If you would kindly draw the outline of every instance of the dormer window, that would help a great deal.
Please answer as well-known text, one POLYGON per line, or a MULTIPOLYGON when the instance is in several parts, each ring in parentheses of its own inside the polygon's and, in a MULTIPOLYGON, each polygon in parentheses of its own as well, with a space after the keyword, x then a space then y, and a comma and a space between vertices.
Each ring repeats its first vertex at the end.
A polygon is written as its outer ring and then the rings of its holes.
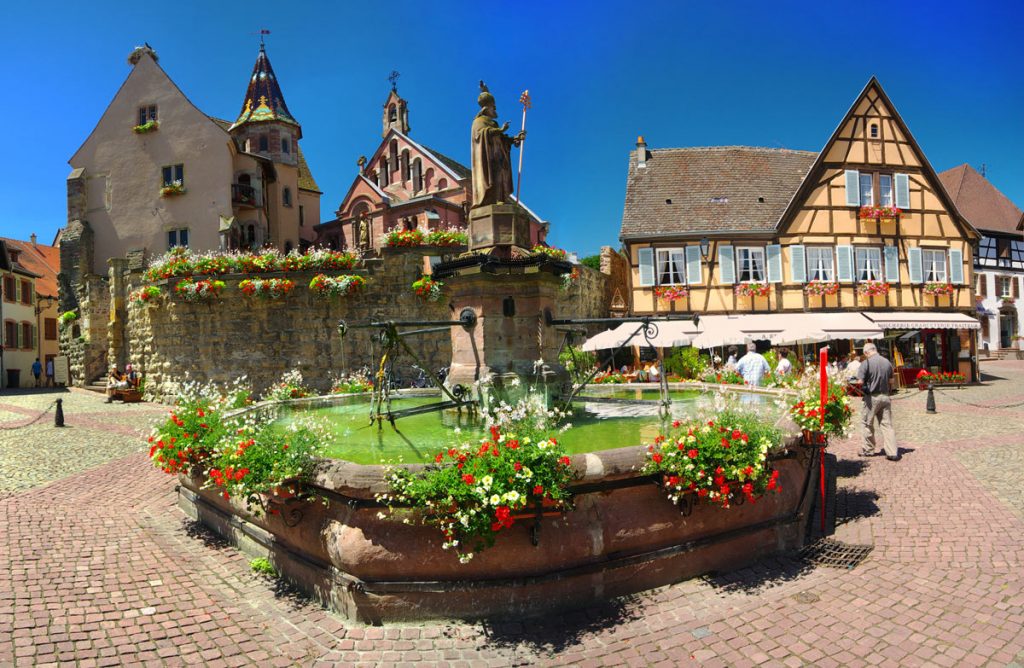
POLYGON ((138 113, 138 125, 144 125, 148 122, 157 121, 157 105, 139 106, 138 113))
POLYGON ((879 137, 879 127, 877 123, 871 123, 869 127, 869 136, 874 139, 879 137))

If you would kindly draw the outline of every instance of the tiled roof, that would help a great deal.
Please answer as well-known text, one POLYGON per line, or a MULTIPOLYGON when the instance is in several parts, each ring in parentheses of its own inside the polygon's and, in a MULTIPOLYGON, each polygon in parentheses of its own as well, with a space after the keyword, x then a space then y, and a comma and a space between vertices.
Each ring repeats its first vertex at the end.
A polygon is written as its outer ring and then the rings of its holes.
POLYGON ((232 127, 251 122, 274 121, 283 121, 297 126, 299 125, 288 109, 279 84, 262 44, 249 83, 240 113, 232 127))
POLYGON ((58 289, 57 276, 60 270, 60 262, 59 249, 52 246, 8 238, 0 238, 10 251, 18 251, 18 261, 16 267, 22 268, 28 272, 37 276, 35 283, 37 295, 58 297, 58 289))
POLYGON ((313 177, 300 147, 296 144, 298 176, 298 187, 304 190, 321 192, 318 185, 313 177))
POLYGON ((962 215, 978 230, 1017 233, 1019 225, 1022 221, 1022 211, 980 174, 968 164, 962 164, 939 174, 939 179, 962 215))
POLYGON ((636 151, 631 152, 624 210, 620 236, 626 238, 642 236, 727 231, 774 231, 782 215, 818 155, 814 152, 755 147, 726 146, 661 149, 647 149, 646 167, 638 168, 636 151))
POLYGON ((423 146, 424 149, 429 152, 447 167, 453 171, 460 179, 465 179, 470 178, 472 173, 470 169, 457 161, 429 147, 423 146))

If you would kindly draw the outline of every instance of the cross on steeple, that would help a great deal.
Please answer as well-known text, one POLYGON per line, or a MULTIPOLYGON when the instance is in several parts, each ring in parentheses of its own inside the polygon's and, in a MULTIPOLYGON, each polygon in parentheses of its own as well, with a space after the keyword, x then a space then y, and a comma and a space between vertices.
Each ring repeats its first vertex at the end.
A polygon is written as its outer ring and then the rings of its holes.
POLYGON ((400 77, 400 73, 396 70, 392 70, 388 77, 389 82, 390 82, 392 87, 392 91, 397 92, 397 81, 400 77))

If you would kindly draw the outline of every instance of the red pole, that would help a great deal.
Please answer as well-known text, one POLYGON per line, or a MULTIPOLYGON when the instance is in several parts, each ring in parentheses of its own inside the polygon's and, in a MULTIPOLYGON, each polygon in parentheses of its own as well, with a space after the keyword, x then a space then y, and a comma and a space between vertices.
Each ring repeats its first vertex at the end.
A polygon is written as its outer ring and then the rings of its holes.
MULTIPOLYGON (((820 423, 823 431, 824 423, 825 407, 828 401, 829 383, 827 371, 829 346, 825 346, 820 349, 819 356, 820 402, 819 400, 820 423)), ((824 448, 820 448, 819 452, 820 510, 820 529, 824 533, 826 517, 826 490, 825 471, 824 448)))

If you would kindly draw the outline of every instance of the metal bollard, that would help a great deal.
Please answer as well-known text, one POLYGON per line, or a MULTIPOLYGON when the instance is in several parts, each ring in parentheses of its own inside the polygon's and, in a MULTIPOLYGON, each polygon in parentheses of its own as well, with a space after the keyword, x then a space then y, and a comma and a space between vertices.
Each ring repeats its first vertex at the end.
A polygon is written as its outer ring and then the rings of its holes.
POLYGON ((59 398, 56 401, 56 405, 54 423, 54 427, 65 427, 64 416, 62 404, 63 399, 59 398))
POLYGON ((933 414, 937 413, 934 394, 934 388, 933 383, 929 383, 928 388, 928 392, 926 404, 926 412, 929 414, 933 414))

